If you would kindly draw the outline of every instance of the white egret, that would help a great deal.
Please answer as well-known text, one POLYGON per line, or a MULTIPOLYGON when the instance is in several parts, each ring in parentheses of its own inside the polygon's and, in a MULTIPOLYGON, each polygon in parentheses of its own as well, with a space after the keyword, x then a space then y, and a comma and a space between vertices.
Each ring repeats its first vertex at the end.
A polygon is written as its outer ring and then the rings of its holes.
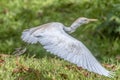
POLYGON ((66 27, 61 23, 57 22, 53 22, 41 25, 41 26, 36 27, 24 30, 21 37, 23 41, 29 43, 34 44, 32 43, 37 43, 37 42, 42 44, 47 51, 62 58, 63 58, 63 59, 75 64, 79 67, 81 67, 88 70, 89 71, 102 75, 109 77, 111 77, 112 73, 112 72, 105 69, 96 59, 91 53, 85 46, 83 43, 76 39, 70 36, 69 33, 70 33, 74 32, 77 28, 83 24, 84 24, 94 21, 98 21, 95 19, 90 19, 82 17, 80 18, 79 18, 74 22, 73 23, 70 27, 66 27))

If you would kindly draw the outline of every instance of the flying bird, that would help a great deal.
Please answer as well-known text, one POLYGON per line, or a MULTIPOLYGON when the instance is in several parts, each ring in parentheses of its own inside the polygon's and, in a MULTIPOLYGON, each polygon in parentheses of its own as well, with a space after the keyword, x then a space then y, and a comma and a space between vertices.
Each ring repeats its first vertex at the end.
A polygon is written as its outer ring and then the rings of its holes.
POLYGON ((53 22, 41 25, 37 27, 32 28, 24 30, 21 37, 23 41, 29 43, 33 44, 37 43, 41 43, 46 50, 51 53, 58 56, 63 59, 75 64, 79 67, 83 67, 81 68, 86 69, 91 72, 92 72, 109 77, 111 77, 112 73, 112 72, 105 69, 96 59, 92 54, 81 41, 78 40, 69 35, 71 33, 75 32, 76 29, 80 26, 84 24, 86 24, 90 22, 97 21, 97 19, 90 19, 83 17, 81 17, 79 18, 73 22, 71 26, 69 27, 64 26, 62 23, 57 22, 53 22))

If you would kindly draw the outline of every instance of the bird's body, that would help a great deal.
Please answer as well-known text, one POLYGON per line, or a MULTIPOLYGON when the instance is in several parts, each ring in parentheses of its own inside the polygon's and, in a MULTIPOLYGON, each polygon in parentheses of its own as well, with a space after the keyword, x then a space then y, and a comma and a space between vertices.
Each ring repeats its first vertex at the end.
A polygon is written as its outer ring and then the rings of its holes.
MULTIPOLYGON (((83 43, 72 37, 67 33, 71 33, 75 31, 77 27, 81 25, 82 24, 86 24, 79 21, 81 20, 78 20, 74 22, 71 26, 72 27, 65 27, 62 23, 56 22, 55 22, 44 24, 40 26, 34 28, 28 29, 24 31, 21 38, 24 39, 22 40, 28 43, 37 43, 37 42, 42 44, 47 51, 64 59, 65 60, 66 60, 77 65, 78 66, 88 70, 89 71, 97 73, 101 75, 107 76, 109 77, 111 76, 111 72, 107 70, 103 67, 101 65, 95 58, 91 53, 84 45, 83 43)), ((91 20, 95 21, 92 19, 91 19, 91 20)), ((86 17, 85 19, 87 19, 86 17)), ((84 19, 83 20, 84 22, 84 19)))

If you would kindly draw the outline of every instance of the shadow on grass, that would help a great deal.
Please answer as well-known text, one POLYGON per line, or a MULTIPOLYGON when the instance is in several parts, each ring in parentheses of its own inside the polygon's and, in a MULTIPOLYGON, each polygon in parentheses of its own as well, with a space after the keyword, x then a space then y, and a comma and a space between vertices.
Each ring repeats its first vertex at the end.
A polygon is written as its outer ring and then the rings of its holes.
POLYGON ((36 69, 32 68, 29 68, 21 66, 21 68, 19 65, 19 67, 13 70, 13 74, 14 76, 18 74, 20 75, 18 76, 17 77, 15 80, 52 80, 52 78, 48 78, 44 77, 43 73, 47 72, 45 71, 40 71, 36 69))

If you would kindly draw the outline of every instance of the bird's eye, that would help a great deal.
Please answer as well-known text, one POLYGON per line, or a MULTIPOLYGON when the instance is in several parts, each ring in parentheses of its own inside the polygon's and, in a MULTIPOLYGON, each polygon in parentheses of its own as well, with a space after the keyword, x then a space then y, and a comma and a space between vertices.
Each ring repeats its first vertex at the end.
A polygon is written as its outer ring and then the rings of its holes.
POLYGON ((84 21, 87 21, 87 19, 84 19, 84 21))

